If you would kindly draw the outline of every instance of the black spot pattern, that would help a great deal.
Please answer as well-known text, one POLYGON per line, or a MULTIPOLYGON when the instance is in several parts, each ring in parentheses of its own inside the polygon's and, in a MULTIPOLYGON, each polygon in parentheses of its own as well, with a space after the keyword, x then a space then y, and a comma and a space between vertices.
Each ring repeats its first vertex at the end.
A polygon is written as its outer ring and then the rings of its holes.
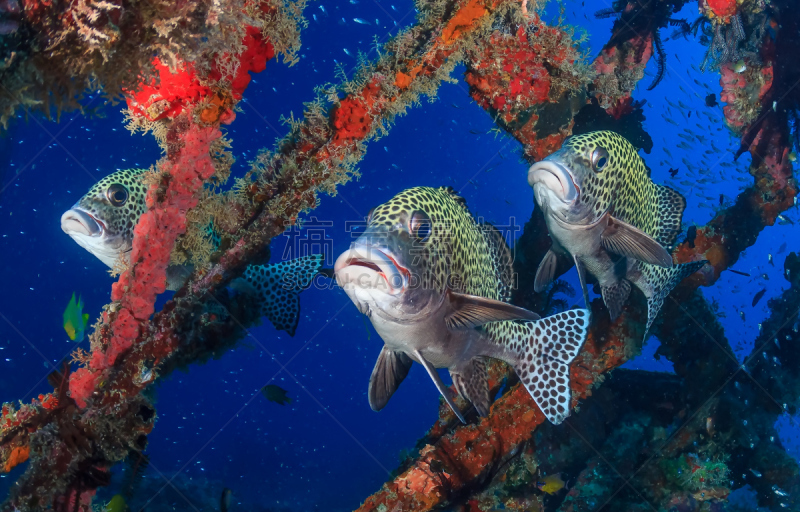
POLYGON ((569 365, 577 355, 587 335, 590 317, 588 311, 580 309, 567 311, 533 322, 529 322, 533 336, 525 339, 528 343, 521 347, 522 355, 516 369, 519 378, 548 420, 555 424, 561 423, 570 413, 569 365))
MULTIPOLYGON (((495 231, 489 227, 478 224, 466 207, 465 201, 448 188, 417 187, 402 191, 389 201, 375 208, 371 215, 370 226, 384 226, 391 231, 408 231, 408 221, 416 210, 423 212, 432 220, 431 233, 426 242, 415 246, 418 256, 415 270, 424 286, 443 292, 448 288, 454 291, 503 301, 510 293, 505 283, 497 279, 496 275, 511 274, 510 256, 501 256, 499 252, 499 242, 492 236, 491 242, 485 233, 495 231), (497 267, 501 264, 508 265, 502 269, 497 267)), ((505 252, 509 251, 506 245, 505 252)))
POLYGON ((308 287, 318 272, 323 260, 323 255, 318 254, 301 257, 293 260, 269 265, 249 266, 242 277, 253 287, 262 309, 261 314, 269 319, 278 330, 283 330, 294 336, 299 319, 300 309, 299 293, 308 287))
MULTIPOLYGON (((607 211, 616 218, 639 228, 669 250, 673 248, 681 227, 682 215, 687 203, 682 195, 670 188, 653 183, 644 162, 630 143, 620 135, 609 131, 600 131, 574 136, 567 140, 559 151, 548 157, 563 164, 571 170, 576 183, 581 191, 581 202, 591 206, 597 218, 607 211), (602 170, 596 172, 591 165, 591 155, 598 148, 604 148, 609 154, 608 162, 602 170)), ((665 298, 680 280, 698 269, 703 263, 665 268, 635 261, 626 275, 643 291, 648 300, 649 309, 648 330, 661 307, 665 298)), ((613 314, 620 314, 622 295, 627 297, 628 285, 623 284, 617 291, 604 290, 604 296, 619 294, 617 303, 606 301, 613 314)))
POLYGON ((498 291, 498 299, 508 303, 511 298, 513 287, 515 287, 513 269, 513 256, 501 232, 487 224, 483 226, 484 232, 484 236, 489 246, 496 279, 499 284, 498 291))
POLYGON ((146 169, 127 169, 112 173, 99 181, 79 200, 78 205, 105 224, 108 234, 112 236, 122 236, 127 242, 131 242, 133 238, 133 229, 141 216, 146 210, 146 197, 147 189, 141 181, 146 169), (106 195, 110 186, 115 184, 122 185, 128 192, 128 200, 120 206, 113 206, 106 195))
POLYGON ((608 130, 573 136, 565 142, 561 150, 548 157, 563 161, 572 171, 581 192, 581 201, 592 205, 597 217, 607 210, 616 218, 631 224, 645 232, 667 248, 672 247, 681 228, 681 221, 686 202, 682 195, 670 188, 653 183, 644 162, 635 149, 624 137, 608 130), (608 163, 600 172, 594 171, 591 166, 591 154, 598 148, 604 148, 609 154, 608 163))
MULTIPOLYGON (((384 226, 390 231, 408 231, 408 220, 415 211, 421 211, 428 215, 433 224, 430 237, 422 248, 420 262, 413 271, 421 273, 420 279, 442 292, 449 288, 455 291, 508 302, 513 280, 511 253, 501 234, 491 226, 479 225, 466 207, 465 201, 448 188, 417 187, 403 191, 386 203, 375 208, 372 212, 370 226, 384 226)), ((587 335, 589 323, 589 312, 585 310, 572 310, 536 321, 511 321, 491 322, 479 328, 486 338, 506 348, 511 353, 515 370, 546 416, 554 423, 560 423, 569 413, 568 365, 575 358, 587 335), (538 398, 530 384, 533 378, 547 388, 547 400, 543 397, 541 388, 536 388, 538 398)), ((466 398, 475 397, 470 382, 478 382, 465 376, 453 376, 457 389, 466 398)), ((482 403, 472 402, 480 412, 482 403)))
MULTIPOLYGON (((300 311, 299 292, 308 287, 319 269, 322 262, 323 255, 311 255, 287 262, 262 266, 248 266, 243 277, 255 289, 262 308, 262 314, 267 316, 277 329, 286 331, 293 336, 297 326, 300 311)), ((146 169, 133 168, 115 172, 98 181, 79 201, 78 205, 104 223, 109 236, 121 235, 128 243, 132 242, 134 228, 142 214, 146 211, 146 199, 147 189, 141 180, 146 169), (121 185, 128 191, 128 200, 120 206, 113 206, 107 196, 108 187, 116 184, 121 185)), ((215 244, 219 242, 218 237, 212 233, 215 244)))
POLYGON ((451 372, 453 383, 458 393, 465 399, 471 402, 475 407, 479 415, 484 417, 489 415, 490 401, 488 381, 488 375, 485 362, 482 358, 476 357, 471 360, 471 364, 468 370, 464 375, 457 373, 451 372))
POLYGON ((705 265, 708 262, 704 260, 675 266, 671 268, 666 268, 644 263, 640 263, 640 267, 645 279, 652 289, 645 290, 645 294, 648 298, 648 319, 645 333, 645 337, 662 306, 664 301, 674 287, 686 277, 692 274, 705 265))

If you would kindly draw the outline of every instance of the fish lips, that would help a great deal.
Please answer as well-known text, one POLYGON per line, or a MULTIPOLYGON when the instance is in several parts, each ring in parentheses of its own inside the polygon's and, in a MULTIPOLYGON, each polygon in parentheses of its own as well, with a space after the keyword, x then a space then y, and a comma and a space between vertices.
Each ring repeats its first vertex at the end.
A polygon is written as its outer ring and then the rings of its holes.
POLYGON ((89 213, 79 208, 74 207, 62 214, 61 221, 62 230, 67 234, 71 236, 74 234, 93 237, 102 236, 105 230, 105 226, 89 213))
POLYGON ((578 200, 579 194, 579 189, 575 183, 571 173, 564 165, 552 160, 543 160, 532 165, 528 172, 528 184, 536 190, 536 185, 540 185, 551 191, 558 198, 565 203, 572 205, 578 200))
POLYGON ((363 289, 380 291, 388 295, 401 295, 408 287, 410 273, 408 269, 398 263, 397 258, 388 248, 364 244, 354 243, 349 250, 340 255, 334 266, 334 271, 337 282, 342 288, 354 287, 363 289))
POLYGON ((76 206, 62 214, 61 223, 62 230, 74 240, 77 244, 97 257, 106 265, 113 268, 117 260, 131 250, 131 240, 122 235, 109 232, 106 225, 101 221, 81 208, 76 206))

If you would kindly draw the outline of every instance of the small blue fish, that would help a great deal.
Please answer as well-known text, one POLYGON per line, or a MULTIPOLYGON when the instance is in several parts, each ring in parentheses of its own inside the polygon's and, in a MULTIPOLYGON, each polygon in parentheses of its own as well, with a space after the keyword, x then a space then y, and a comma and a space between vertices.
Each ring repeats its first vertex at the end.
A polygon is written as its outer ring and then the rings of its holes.
POLYGON ((86 326, 88 324, 89 314, 83 313, 83 309, 84 305, 80 296, 77 301, 73 292, 71 299, 66 308, 63 314, 63 326, 71 341, 82 342, 86 326))
POLYGON ((366 20, 359 18, 354 18, 353 21, 359 24, 368 25, 370 25, 370 22, 366 20))

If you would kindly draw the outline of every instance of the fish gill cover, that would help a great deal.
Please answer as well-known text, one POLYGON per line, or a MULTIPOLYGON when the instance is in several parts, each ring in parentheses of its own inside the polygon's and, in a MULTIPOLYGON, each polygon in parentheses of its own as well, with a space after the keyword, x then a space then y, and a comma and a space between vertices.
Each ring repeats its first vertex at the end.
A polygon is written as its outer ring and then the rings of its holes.
MULTIPOLYGON (((0 436, 0 467, 9 492, 1 510, 90 510, 127 500, 131 508, 219 509, 220 496, 245 510, 347 509, 374 510, 722 510, 749 506, 743 495, 772 510, 800 510, 795 418, 800 394, 797 323, 800 305, 795 176, 800 90, 796 62, 800 13, 789 0, 720 0, 551 4, 514 0, 436 0, 407 3, 268 1, 181 2, 0 0, 0 112, 5 129, 2 191, 4 279, 0 436), (363 326, 344 296, 323 282, 304 293, 297 339, 289 340, 259 325, 262 305, 231 285, 251 265, 279 259, 281 237, 322 229, 321 246, 338 230, 341 251, 347 248, 344 224, 325 224, 323 211, 338 221, 355 209, 359 217, 410 185, 455 185, 491 222, 511 224, 516 280, 511 303, 534 312, 551 313, 571 285, 560 279, 538 293, 534 290, 535 270, 551 246, 545 219, 524 182, 527 167, 558 150, 570 134, 614 130, 651 154, 644 160, 652 179, 681 191, 691 205, 672 257, 675 265, 706 260, 709 264, 677 285, 650 330, 670 371, 641 356, 647 316, 645 297, 635 294, 613 321, 600 298, 593 298, 589 336, 570 368, 571 416, 559 426, 551 425, 505 364, 492 359, 485 375, 494 404, 482 419, 458 396, 454 403, 467 414, 464 426, 443 401, 435 418, 434 390, 422 380, 378 415, 369 412, 365 386, 379 345, 359 342, 363 326), (136 220, 130 258, 114 266, 118 280, 109 289, 96 262, 52 226, 74 200, 112 170, 148 166, 146 211, 136 220), (53 341, 68 296, 78 289, 93 319, 88 344, 70 347, 53 341), (287 130, 270 150, 258 150, 265 131, 276 132, 270 116, 302 101, 303 115, 284 117, 287 130), (190 276, 174 295, 164 295, 169 267, 191 262, 190 276), (159 147, 114 133, 121 119, 113 102, 121 100, 128 130, 152 135, 159 147), (259 390, 279 383, 294 399, 283 408, 266 401, 259 390), (468 95, 486 114, 457 117, 468 95), (296 67, 263 72, 276 53, 296 67), (296 371, 292 366, 304 350, 318 359, 296 371), (534 212, 523 228, 501 219, 534 212), (708 91, 717 91, 722 105, 704 106, 708 91), (765 287, 768 298, 757 309, 751 297, 765 287), (397 448, 411 446, 419 438, 394 471, 397 448), (496 162, 515 148, 522 162, 496 162), (423 108, 419 99, 438 97, 451 99, 423 108), (66 147, 73 140, 92 140, 96 147, 66 147), (36 161, 50 147, 64 153, 36 161), (372 55, 351 53, 339 40, 372 55), (716 72, 719 86, 705 83, 716 72)), ((577 283, 564 265, 554 274, 577 283)))

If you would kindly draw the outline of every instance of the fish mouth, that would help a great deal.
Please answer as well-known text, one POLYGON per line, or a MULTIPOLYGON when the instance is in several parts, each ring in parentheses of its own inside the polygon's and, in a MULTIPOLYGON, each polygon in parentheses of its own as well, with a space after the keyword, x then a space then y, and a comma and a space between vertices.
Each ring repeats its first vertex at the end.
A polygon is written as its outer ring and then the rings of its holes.
POLYGON ((349 285, 364 289, 375 289, 391 295, 402 294, 408 287, 410 271, 398 262, 397 257, 385 247, 379 248, 373 245, 353 244, 349 250, 340 255, 334 266, 334 271, 338 285, 344 288, 349 285))
POLYGON ((96 218, 84 210, 77 208, 73 208, 63 213, 61 219, 61 226, 63 231, 69 235, 78 234, 93 237, 102 236, 106 229, 104 224, 96 218))
POLYGON ((579 198, 579 190, 573 179, 571 172, 564 166, 559 163, 549 160, 543 160, 532 165, 528 172, 528 182, 530 186, 535 188, 535 185, 540 184, 549 189, 563 201, 572 204, 579 198))

